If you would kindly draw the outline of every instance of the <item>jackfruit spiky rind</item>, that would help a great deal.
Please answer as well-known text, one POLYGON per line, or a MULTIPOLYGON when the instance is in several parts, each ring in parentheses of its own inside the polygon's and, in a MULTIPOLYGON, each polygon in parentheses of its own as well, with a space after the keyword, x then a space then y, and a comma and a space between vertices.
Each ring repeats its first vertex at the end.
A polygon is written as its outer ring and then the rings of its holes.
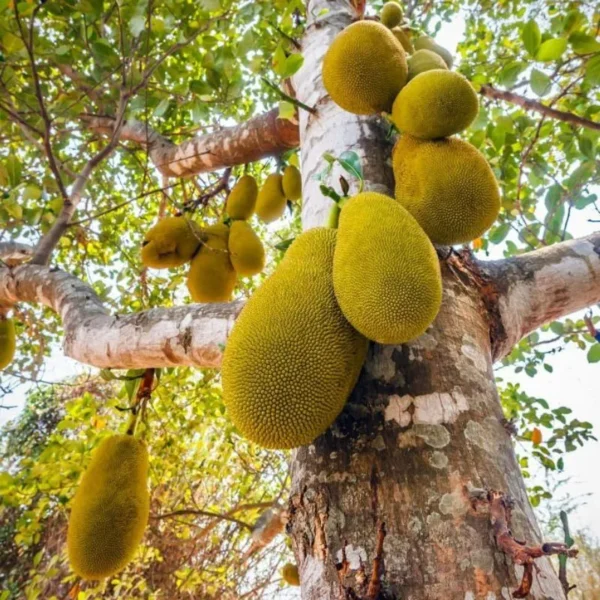
POLYGON ((402 20, 403 16, 403 10, 401 6, 396 2, 391 1, 384 4, 380 14, 381 22, 383 25, 391 29, 399 25, 402 20))
POLYGON ((333 268, 334 290, 341 310, 353 326, 370 340, 385 344, 400 344, 420 336, 434 320, 441 304, 442 284, 439 263, 435 249, 420 226, 406 210, 391 198, 374 192, 365 192, 352 197, 341 210, 333 268))
POLYGON ((13 319, 0 317, 0 370, 5 369, 12 361, 14 357, 16 349, 16 335, 14 321, 13 319))
POLYGON ((457 138, 427 141, 403 135, 394 148, 393 165, 396 184, 395 192, 396 198, 415 218, 433 242, 442 245, 466 243, 481 236, 494 222, 500 209, 500 198, 498 186, 494 174, 482 154, 470 144, 457 138))
POLYGON ((258 192, 258 186, 254 177, 250 175, 245 175, 240 178, 231 191, 227 199, 226 206, 226 212, 231 219, 236 220, 247 220, 254 214, 258 192))
POLYGON ((205 303, 228 302, 231 298, 236 282, 237 276, 230 259, 228 245, 230 230, 228 226, 223 223, 218 223, 203 229, 204 243, 192 261, 188 275, 187 282, 188 289, 194 302, 205 303))
POLYGON ((353 23, 338 34, 328 49, 323 62, 323 83, 332 100, 346 111, 356 114, 368 115, 390 110, 394 100, 400 90, 406 83, 408 70, 405 51, 400 43, 386 26, 374 21, 362 21, 353 23))
MULTIPOLYGON (((414 48, 408 34, 405 30, 400 27, 395 27, 390 30, 396 38, 401 44, 406 53, 410 54, 414 52, 414 48)), ((407 62, 408 64, 408 57, 407 62)))
POLYGON ((412 80, 415 76, 427 71, 436 69, 439 70, 447 70, 448 68, 443 58, 431 50, 422 49, 417 51, 408 58, 408 81, 412 80))
POLYGON ((302 193, 302 184, 300 171, 294 165, 288 165, 285 169, 282 178, 282 189, 286 198, 292 201, 300 200, 302 193))
POLYGON ((244 436, 265 448, 292 448, 310 443, 330 426, 342 409, 359 375, 368 347, 368 341, 349 325, 340 310, 333 291, 332 264, 337 232, 333 229, 315 228, 300 235, 289 248, 277 269, 249 299, 235 323, 225 349, 222 368, 223 397, 230 418, 244 436))
POLYGON ((143 536, 149 514, 149 495, 147 487, 148 456, 145 444, 131 435, 114 435, 104 440, 94 452, 90 463, 82 478, 73 500, 67 535, 67 546, 70 563, 74 572, 82 578, 96 580, 108 577, 122 570, 131 560, 143 536))
POLYGON ((197 251, 202 241, 199 225, 185 216, 178 217, 167 217, 162 219, 146 233, 141 255, 142 262, 145 266, 159 269, 177 267, 189 262, 197 251))
POLYGON ((272 222, 279 218, 283 215, 286 205, 286 198, 283 190, 282 183, 283 178, 281 174, 272 174, 268 176, 258 194, 256 205, 256 213, 263 222, 268 223, 272 222))
POLYGON ((451 53, 445 48, 436 43, 435 40, 428 36, 420 36, 414 43, 415 50, 425 49, 430 50, 436 53, 443 58, 448 68, 451 69, 453 65, 453 57, 451 53))
POLYGON ((294 564, 286 563, 282 568, 281 572, 283 580, 289 585, 294 586, 299 586, 300 584, 298 567, 294 564))
POLYGON ((265 251, 261 240, 248 223, 244 221, 235 221, 231 224, 228 245, 231 263, 238 275, 245 276, 250 276, 258 274, 263 270, 265 263, 265 251))

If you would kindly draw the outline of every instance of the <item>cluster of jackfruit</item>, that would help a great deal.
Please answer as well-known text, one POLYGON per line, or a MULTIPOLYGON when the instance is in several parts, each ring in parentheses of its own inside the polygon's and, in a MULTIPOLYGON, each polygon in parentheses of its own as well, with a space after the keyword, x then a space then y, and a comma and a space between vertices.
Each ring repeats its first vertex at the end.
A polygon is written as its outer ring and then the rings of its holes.
POLYGON ((288 165, 282 174, 276 173, 269 175, 259 192, 256 202, 256 213, 263 222, 268 223, 275 221, 282 216, 288 201, 295 201, 300 199, 302 194, 301 179, 301 175, 298 169, 292 165, 288 165))
POLYGON ((16 337, 14 320, 6 317, 0 314, 0 370, 5 369, 13 360, 16 348, 16 337))

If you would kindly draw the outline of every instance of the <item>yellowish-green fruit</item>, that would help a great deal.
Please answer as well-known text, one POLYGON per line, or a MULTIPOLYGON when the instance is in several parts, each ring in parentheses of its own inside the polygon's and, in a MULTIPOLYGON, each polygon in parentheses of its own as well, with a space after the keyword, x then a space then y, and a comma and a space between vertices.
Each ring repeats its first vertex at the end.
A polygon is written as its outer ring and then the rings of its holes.
POLYGON ((447 70, 448 68, 443 58, 431 50, 422 49, 417 51, 408 58, 408 77, 409 81, 419 74, 431 70, 447 70))
POLYGON ((336 230, 315 227, 300 235, 289 248, 277 269, 249 299, 235 323, 225 349, 222 368, 223 397, 230 418, 244 436, 266 448, 292 448, 310 443, 330 426, 342 409, 362 367, 368 345, 367 340, 350 326, 340 310, 333 291, 332 267, 336 238, 336 230))
POLYGON ((16 346, 16 339, 15 328, 13 319, 10 319, 0 316, 0 370, 6 368, 12 361, 14 357, 16 346))
POLYGON ((325 56, 323 63, 323 81, 326 89, 335 103, 348 112, 367 115, 390 110, 394 100, 400 90, 406 83, 408 70, 405 51, 390 30, 379 22, 363 20, 353 23, 336 36, 325 56))
POLYGON ((74 498, 68 527, 67 542, 69 561, 74 572, 81 577, 94 580, 106 578, 123 569, 131 560, 143 536, 149 514, 149 496, 147 486, 148 456, 145 444, 131 435, 115 435, 104 440, 95 451, 89 465, 82 478, 74 498))
POLYGON ((402 20, 403 16, 403 10, 401 6, 395 2, 391 1, 386 3, 383 7, 380 15, 381 19, 381 23, 390 29, 399 25, 402 20))
POLYGON ((302 185, 300 172, 294 165, 288 165, 284 171, 282 179, 282 187, 285 197, 292 201, 300 200, 302 193, 302 185))
POLYGON ((393 104, 392 119, 395 125, 403 132, 422 139, 433 139, 446 137, 465 130, 476 118, 479 108, 478 96, 473 87, 467 79, 458 73, 446 70, 435 69, 416 75, 401 91, 393 104))
POLYGON ((254 212, 258 193, 258 187, 255 178, 250 175, 244 175, 238 181, 231 191, 227 199, 226 206, 226 212, 231 219, 236 220, 246 220, 250 218, 254 212))
POLYGON ((247 222, 243 221, 234 221, 231 225, 228 244, 231 262, 238 275, 245 276, 251 276, 259 273, 263 270, 265 262, 265 253, 263 244, 258 236, 247 222))
POLYGON ((343 314, 356 329, 371 340, 385 344, 400 344, 420 336, 436 317, 441 303, 442 287, 439 263, 434 247, 414 218, 397 202, 387 196, 373 192, 365 192, 352 197, 342 208, 333 265, 333 280, 336 297, 343 314))
POLYGON ((198 224, 186 217, 167 217, 161 220, 146 233, 141 253, 142 264, 152 268, 168 268, 180 266, 191 260, 198 249, 202 241, 200 229, 198 224))
POLYGON ((298 568, 296 565, 290 563, 286 563, 283 567, 281 571, 282 577, 285 582, 289 585, 294 586, 299 586, 300 584, 298 568))
POLYGON ((228 226, 222 223, 218 223, 205 228, 202 233, 206 240, 192 261, 188 275, 187 283, 190 294, 194 302, 205 303, 228 302, 231 298, 236 282, 237 276, 230 259, 228 245, 230 230, 228 226))
POLYGON ((256 205, 256 213, 263 222, 269 223, 279 218, 283 215, 286 205, 286 197, 283 190, 282 183, 282 175, 278 174, 272 174, 268 176, 258 194, 256 205))
POLYGON ((453 57, 451 53, 445 48, 436 43, 431 37, 425 36, 420 36, 414 43, 415 50, 419 50, 424 49, 430 50, 436 53, 441 56, 449 69, 451 69, 453 65, 453 57))
POLYGON ((395 192, 397 200, 412 214, 434 243, 445 245, 465 243, 481 236, 494 223, 500 208, 500 197, 497 182, 491 169, 483 156, 475 147, 457 138, 427 141, 403 135, 394 148, 393 165, 396 184, 395 192))
POLYGON ((401 44, 406 53, 411 54, 414 50, 412 43, 408 34, 405 30, 400 27, 395 27, 391 29, 393 34, 396 38, 401 44))

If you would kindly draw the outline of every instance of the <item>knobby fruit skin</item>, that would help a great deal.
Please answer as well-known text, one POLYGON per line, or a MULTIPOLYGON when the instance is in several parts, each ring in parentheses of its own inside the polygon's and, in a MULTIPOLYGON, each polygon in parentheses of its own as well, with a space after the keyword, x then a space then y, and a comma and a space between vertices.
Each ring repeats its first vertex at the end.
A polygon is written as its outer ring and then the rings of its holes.
POLYGON ((282 567, 281 574, 282 572, 282 577, 287 584, 293 586, 300 586, 299 574, 297 565, 289 563, 287 563, 282 567))
POLYGON ((415 50, 425 49, 430 50, 436 53, 442 57, 446 64, 449 70, 453 65, 453 57, 451 53, 445 48, 436 43, 431 37, 425 36, 421 36, 414 42, 414 46, 415 50))
POLYGON ((417 75, 427 71, 436 69, 447 70, 448 68, 443 58, 431 50, 422 49, 417 51, 408 58, 408 78, 409 82, 417 75))
POLYGON ((147 487, 148 456, 145 444, 131 435, 114 435, 104 440, 94 452, 90 463, 82 478, 73 500, 67 535, 67 546, 70 563, 74 572, 82 578, 96 580, 108 577, 122 570, 131 560, 143 537, 149 514, 149 495, 147 487))
POLYGON ((420 226, 402 206, 387 196, 372 192, 364 192, 353 197, 342 208, 333 265, 333 279, 335 294, 343 314, 354 327, 369 339, 384 344, 401 344, 420 336, 434 320, 440 308, 442 292, 442 284, 439 263, 435 249, 420 226))
POLYGON ((392 1, 385 3, 382 9, 380 17, 381 17, 381 23, 385 26, 391 29, 399 25, 402 20, 403 16, 403 10, 401 6, 395 2, 392 1))
POLYGON ((148 267, 160 269, 180 266, 190 261, 202 243, 202 237, 200 228, 197 223, 184 216, 178 217, 167 217, 162 219, 146 233, 141 253, 142 263, 148 267))
POLYGON ((12 361, 14 357, 16 348, 16 336, 14 320, 0 316, 0 370, 5 369, 12 361))
POLYGON ((393 153, 393 165, 395 181, 395 193, 397 201, 411 213, 435 244, 446 245, 465 243, 481 236, 494 223, 500 209, 500 196, 497 182, 489 165, 481 153, 469 143, 456 138, 427 141, 403 135, 395 147, 393 153))
POLYGON ((286 205, 286 199, 282 185, 282 175, 278 174, 272 174, 267 177, 261 189, 259 190, 256 205, 256 213, 263 222, 268 223, 272 222, 279 218, 283 215, 286 205))
POLYGON ((249 299, 235 323, 224 352, 222 370, 223 398, 231 420, 245 437, 266 448, 292 448, 310 443, 331 425, 342 409, 358 377, 367 351, 368 343, 345 319, 336 301, 333 289, 332 266, 337 232, 332 229, 314 228, 300 235, 289 248, 277 269, 249 299))
POLYGON ((264 247, 260 239, 249 224, 245 221, 234 221, 231 225, 228 244, 231 263, 238 275, 243 276, 250 276, 258 274, 263 270, 265 263, 265 252, 264 247))
POLYGON ((401 44, 383 24, 372 21, 358 21, 349 26, 336 36, 324 57, 323 66, 323 83, 332 100, 346 111, 356 114, 368 115, 391 110, 393 102, 399 91, 406 83, 408 70, 405 52, 401 44))
POLYGON ((248 220, 254 214, 258 192, 258 186, 254 177, 250 175, 245 175, 240 178, 231 191, 226 202, 226 212, 231 219, 236 220, 248 220))
POLYGON ((284 171, 282 178, 282 189, 286 198, 292 201, 300 200, 302 193, 301 173, 294 165, 288 165, 284 171))

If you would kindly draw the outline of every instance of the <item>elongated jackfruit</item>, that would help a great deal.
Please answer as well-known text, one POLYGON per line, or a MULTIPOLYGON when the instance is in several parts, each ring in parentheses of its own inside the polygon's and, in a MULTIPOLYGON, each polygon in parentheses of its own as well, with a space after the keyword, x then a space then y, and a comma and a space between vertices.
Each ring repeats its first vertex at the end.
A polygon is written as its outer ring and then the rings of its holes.
POLYGON ((401 27, 395 27, 390 30, 396 38, 401 44, 406 53, 410 54, 414 52, 414 48, 411 41, 410 37, 406 30, 401 27))
POLYGON ((371 340, 385 344, 400 344, 416 338, 424 332, 437 315, 441 302, 442 285, 439 264, 435 249, 420 226, 406 210, 391 198, 374 192, 364 192, 353 197, 342 208, 333 265, 333 280, 336 297, 343 314, 356 329, 371 340))
POLYGON ((468 242, 479 237, 492 225, 500 210, 500 198, 497 182, 491 169, 484 157, 475 147, 457 138, 427 141, 403 135, 394 148, 393 157, 393 166, 396 185, 395 190, 396 199, 412 214, 434 243, 451 245, 468 242))
POLYGON ((455 72, 437 69, 427 71, 416 76, 401 90, 393 105, 392 118, 395 125, 403 132, 422 139, 432 139, 450 136, 467 128, 477 116, 479 105, 477 93, 466 78, 455 72))
POLYGON ((238 275, 245 276, 251 276, 259 273, 263 270, 265 262, 265 252, 263 244, 258 236, 247 222, 243 221, 234 221, 231 225, 228 243, 231 263, 238 275))
POLYGON ((451 53, 445 48, 435 42, 431 37, 427 36, 420 36, 414 43, 415 50, 425 49, 430 50, 436 53, 443 58, 448 68, 451 69, 453 65, 453 57, 451 53))
POLYGON ((301 199, 302 190, 301 175, 299 170, 294 165, 288 165, 284 171, 282 178, 282 187, 285 197, 291 201, 295 201, 301 199))
POLYGON ((417 75, 427 71, 436 69, 447 70, 448 68, 442 57, 430 50, 421 49, 423 50, 418 50, 408 58, 408 81, 412 80, 417 75))
POLYGON ((390 30, 380 23, 364 20, 353 23, 336 36, 324 57, 322 74, 324 85, 334 102, 348 112, 367 115, 391 110, 393 102, 399 91, 406 83, 408 70, 405 51, 390 30))
POLYGON ((390 29, 399 25, 402 20, 403 16, 403 10, 401 6, 396 2, 391 1, 384 4, 380 15, 381 23, 390 29))
POLYGON ((283 580, 289 585, 294 586, 299 586, 300 584, 298 567, 295 565, 290 563, 286 563, 282 568, 281 572, 283 580))
POLYGON ((209 303, 230 301, 236 282, 237 277, 229 256, 228 242, 230 233, 229 227, 221 222, 203 229, 203 234, 205 241, 192 261, 188 275, 187 284, 190 294, 194 302, 209 303))
POLYGON ((14 320, 0 316, 0 370, 6 368, 13 360, 16 348, 16 337, 14 320))
POLYGON ((283 180, 282 175, 278 174, 272 174, 268 176, 258 194, 256 206, 256 213, 263 222, 269 223, 279 218, 283 215, 286 205, 286 197, 284 193, 282 184, 283 180))
POLYGON ((178 217, 167 217, 161 220, 146 233, 141 253, 142 263, 146 266, 158 269, 176 267, 182 265, 191 260, 201 244, 201 235, 199 226, 195 222, 184 216, 178 217))
POLYGON ((240 178, 231 191, 226 202, 226 212, 231 219, 236 220, 246 220, 250 218, 254 212, 258 193, 258 187, 255 178, 250 175, 245 175, 240 178))
POLYGON ((362 367, 368 343, 346 320, 340 310, 333 291, 332 266, 337 233, 334 229, 314 228, 300 235, 289 248, 277 269, 249 299, 235 323, 225 349, 222 368, 223 398, 230 418, 244 436, 267 448, 291 448, 310 443, 330 426, 342 409, 362 367))
POLYGON ((105 439, 95 451, 89 465, 82 478, 74 498, 68 527, 67 542, 69 559, 72 569, 82 578, 96 580, 111 576, 121 570, 129 563, 142 539, 149 515, 149 496, 147 487, 148 455, 144 442, 127 435, 115 435, 105 439))

